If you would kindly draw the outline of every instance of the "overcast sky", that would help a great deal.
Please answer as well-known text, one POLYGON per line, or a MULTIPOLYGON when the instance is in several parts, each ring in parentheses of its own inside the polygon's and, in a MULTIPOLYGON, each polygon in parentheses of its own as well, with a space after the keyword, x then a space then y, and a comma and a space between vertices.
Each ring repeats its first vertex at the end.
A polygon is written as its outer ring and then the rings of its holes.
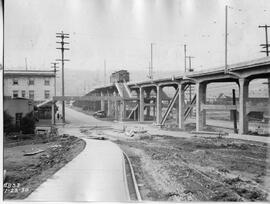
POLYGON ((187 54, 195 57, 192 61, 193 66, 198 70, 224 65, 224 40, 225 4, 229 5, 228 16, 228 28, 229 32, 228 49, 228 62, 232 63, 257 58, 264 57, 264 53, 260 53, 259 44, 265 43, 265 34, 263 29, 259 29, 258 25, 270 24, 270 0, 265 0, 6 0, 5 5, 5 68, 25 68, 25 58, 27 58, 28 67, 35 69, 49 69, 51 62, 60 57, 60 53, 57 49, 55 33, 63 31, 70 34, 70 50, 66 55, 71 61, 67 63, 67 68, 75 69, 102 70, 105 58, 107 63, 107 69, 111 71, 124 68, 131 70, 146 70, 150 60, 150 43, 154 42, 154 71, 158 72, 162 70, 184 70, 184 53, 183 45, 187 43, 187 54))

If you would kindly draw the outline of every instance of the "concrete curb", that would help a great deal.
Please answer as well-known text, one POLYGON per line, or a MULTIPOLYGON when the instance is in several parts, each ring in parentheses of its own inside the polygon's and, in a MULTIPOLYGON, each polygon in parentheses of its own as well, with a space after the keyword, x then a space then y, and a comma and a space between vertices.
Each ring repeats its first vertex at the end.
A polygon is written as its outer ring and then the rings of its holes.
POLYGON ((130 168, 133 182, 136 194, 136 196, 139 202, 140 202, 142 201, 138 186, 135 175, 132 165, 129 158, 128 158, 127 154, 123 151, 123 153, 127 160, 130 168))

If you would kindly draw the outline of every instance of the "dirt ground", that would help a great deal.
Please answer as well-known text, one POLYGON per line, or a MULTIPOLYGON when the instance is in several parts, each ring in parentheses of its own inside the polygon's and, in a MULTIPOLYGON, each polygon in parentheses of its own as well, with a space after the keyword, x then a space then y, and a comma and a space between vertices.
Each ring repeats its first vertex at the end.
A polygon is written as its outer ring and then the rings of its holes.
POLYGON ((267 193, 270 192, 270 183, 266 181, 270 174, 269 164, 270 164, 269 156, 270 148, 267 144, 263 143, 225 138, 204 138, 200 137, 184 138, 177 138, 165 136, 146 136, 133 139, 119 139, 115 141, 128 155, 134 168, 139 187, 143 200, 160 201, 265 201, 269 198, 267 193))
POLYGON ((77 156, 85 147, 85 143, 84 141, 73 136, 66 136, 62 137, 58 137, 51 141, 40 141, 37 144, 36 141, 28 141, 27 144, 19 145, 8 147, 4 147, 4 169, 7 171, 6 176, 4 183, 3 193, 4 199, 24 199, 42 183, 67 163, 77 156), (35 152, 39 150, 44 150, 43 152, 33 155, 29 156, 25 156, 24 153, 35 152))

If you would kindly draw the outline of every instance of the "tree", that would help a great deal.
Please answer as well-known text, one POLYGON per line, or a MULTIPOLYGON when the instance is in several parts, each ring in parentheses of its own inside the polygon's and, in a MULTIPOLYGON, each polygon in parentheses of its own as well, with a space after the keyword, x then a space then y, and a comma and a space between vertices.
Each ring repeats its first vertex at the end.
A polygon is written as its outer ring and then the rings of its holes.
POLYGON ((33 112, 31 112, 27 114, 22 118, 21 125, 21 130, 23 134, 33 134, 35 130, 35 120, 33 112))
POLYGON ((13 123, 11 122, 13 121, 13 117, 8 114, 7 111, 4 111, 4 132, 8 134, 9 133, 13 131, 14 127, 13 123))

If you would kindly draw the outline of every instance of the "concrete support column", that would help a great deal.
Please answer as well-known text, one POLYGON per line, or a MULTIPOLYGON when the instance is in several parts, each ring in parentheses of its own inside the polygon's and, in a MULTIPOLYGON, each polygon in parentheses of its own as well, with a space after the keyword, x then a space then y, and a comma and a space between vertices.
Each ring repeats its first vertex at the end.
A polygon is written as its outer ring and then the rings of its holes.
POLYGON ((112 101, 110 100, 107 101, 108 107, 107 112, 107 116, 111 116, 112 114, 112 101))
POLYGON ((201 104, 206 102, 206 87, 207 87, 205 83, 198 83, 200 82, 196 83, 196 131, 201 131, 206 124, 206 114, 205 110, 201 110, 201 104))
POLYGON ((52 125, 55 125, 55 108, 54 110, 55 106, 54 101, 52 101, 51 112, 52 115, 51 118, 52 125))
MULTIPOLYGON (((268 109, 270 112, 270 79, 269 77, 267 83, 268 81, 268 109)), ((270 114, 270 113, 269 112, 269 114, 270 114)))
POLYGON ((185 107, 185 103, 184 98, 185 100, 184 90, 185 86, 181 84, 179 84, 179 96, 178 111, 178 126, 180 129, 184 129, 184 117, 185 107))
POLYGON ((246 104, 248 97, 248 88, 249 82, 247 79, 241 78, 239 80, 239 134, 246 134, 248 131, 248 120, 246 112, 246 104))
POLYGON ((156 87, 157 90, 156 95, 156 123, 159 124, 160 124, 162 117, 162 100, 161 95, 162 89, 158 84, 156 87))
MULTIPOLYGON (((146 97, 148 102, 149 101, 148 103, 150 103, 149 97, 150 99, 150 94, 151 90, 147 90, 146 93, 146 97)), ((150 115, 150 111, 151 107, 149 106, 147 106, 146 109, 146 114, 148 118, 150 115)))
MULTIPOLYGON (((107 116, 111 116, 112 112, 112 103, 110 99, 108 99, 107 102, 107 116)), ((110 94, 110 93, 107 89, 107 95, 109 98, 110 94)))
POLYGON ((119 119, 118 118, 118 101, 115 101, 114 104, 114 114, 115 112, 114 117, 115 115, 115 120, 119 119))
POLYGON ((124 100, 120 101, 120 115, 119 113, 120 117, 120 121, 123 121, 126 117, 126 105, 124 100))
MULTIPOLYGON (((103 99, 101 99, 101 110, 104 111, 105 109, 105 100, 103 99)), ((101 97, 104 97, 104 93, 102 91, 101 93, 101 97)))
POLYGON ((142 122, 144 121, 144 89, 141 87, 140 86, 139 93, 139 121, 142 122))

